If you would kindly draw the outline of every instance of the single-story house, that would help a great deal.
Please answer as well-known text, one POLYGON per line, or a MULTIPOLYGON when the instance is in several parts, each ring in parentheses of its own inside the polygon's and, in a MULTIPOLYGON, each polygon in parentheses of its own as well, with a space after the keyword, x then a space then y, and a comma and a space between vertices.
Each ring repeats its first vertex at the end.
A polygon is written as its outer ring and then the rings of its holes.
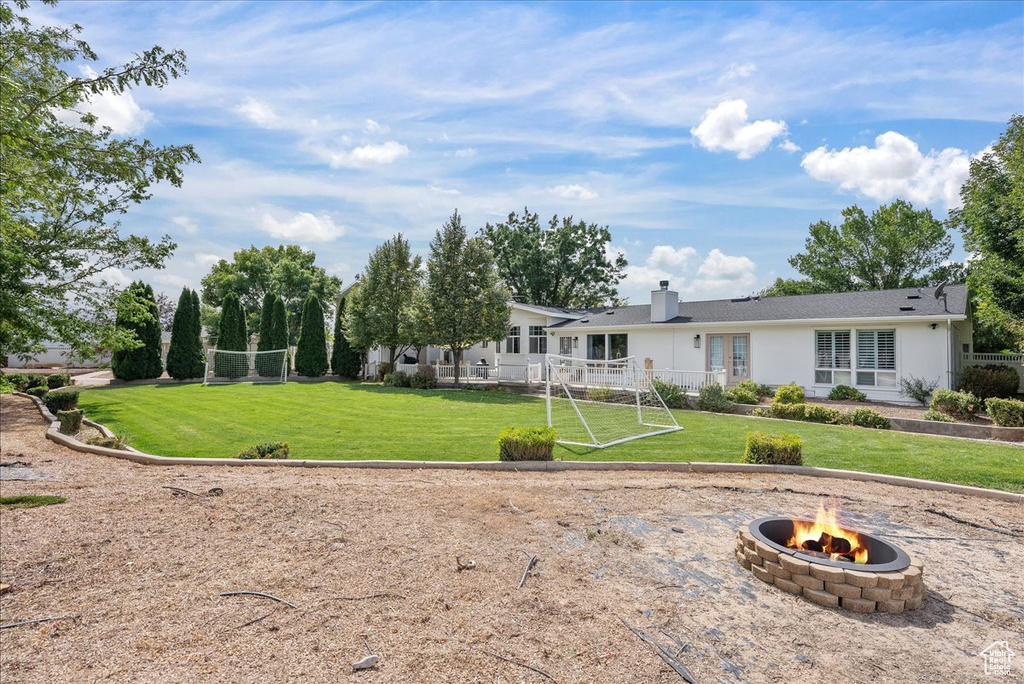
MULTIPOLYGON (((747 379, 774 386, 793 382, 804 387, 809 396, 826 396, 836 384, 856 387, 874 401, 907 402, 899 393, 899 378, 920 378, 951 389, 957 370, 972 353, 973 336, 969 301, 964 284, 925 289, 918 288, 763 298, 755 297, 705 301, 682 301, 664 280, 648 304, 575 310, 514 303, 510 330, 507 339, 475 345, 463 355, 468 364, 507 365, 543 364, 546 353, 585 359, 612 359, 632 356, 646 368, 723 374, 728 386, 747 379)), ((420 362, 445 362, 444 351, 431 348, 420 351, 420 362)))

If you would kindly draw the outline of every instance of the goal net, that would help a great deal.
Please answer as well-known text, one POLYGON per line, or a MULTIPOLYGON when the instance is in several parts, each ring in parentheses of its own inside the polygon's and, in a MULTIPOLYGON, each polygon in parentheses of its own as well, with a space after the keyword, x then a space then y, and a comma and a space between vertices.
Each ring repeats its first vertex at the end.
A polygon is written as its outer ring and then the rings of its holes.
POLYGON ((632 357, 608 361, 589 360, 551 355, 546 360, 546 392, 548 425, 556 430, 558 443, 602 448, 645 437, 677 431, 681 428, 653 385, 649 376, 632 357))
POLYGON ((287 381, 287 350, 255 351, 233 351, 210 349, 207 353, 204 384, 251 382, 270 383, 287 381))

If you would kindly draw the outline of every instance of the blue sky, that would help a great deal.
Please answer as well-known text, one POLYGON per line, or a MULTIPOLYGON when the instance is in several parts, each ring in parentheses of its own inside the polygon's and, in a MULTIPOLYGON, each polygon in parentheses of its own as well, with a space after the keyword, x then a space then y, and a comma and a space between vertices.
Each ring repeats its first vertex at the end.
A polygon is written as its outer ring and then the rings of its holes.
POLYGON ((162 90, 138 88, 128 97, 97 99, 90 107, 113 130, 162 143, 193 143, 204 162, 188 168, 183 188, 158 187, 154 198, 123 217, 125 231, 157 237, 167 233, 180 245, 165 270, 110 275, 114 282, 140 276, 174 297, 183 285, 196 287, 213 262, 249 245, 295 243, 316 251, 320 264, 349 283, 376 244, 401 231, 425 257, 430 238, 456 207, 473 230, 527 206, 545 218, 555 213, 607 225, 630 263, 621 292, 639 304, 664 277, 688 300, 747 294, 793 272, 785 259, 802 249, 810 222, 839 219, 842 208, 856 203, 869 210, 900 197, 945 219, 973 157, 999 137, 1011 115, 1024 111, 1024 3, 440 3, 149 2, 63 2, 55 8, 31 6, 35 23, 78 23, 100 59, 93 69, 120 63, 154 44, 186 51, 190 72, 162 90))

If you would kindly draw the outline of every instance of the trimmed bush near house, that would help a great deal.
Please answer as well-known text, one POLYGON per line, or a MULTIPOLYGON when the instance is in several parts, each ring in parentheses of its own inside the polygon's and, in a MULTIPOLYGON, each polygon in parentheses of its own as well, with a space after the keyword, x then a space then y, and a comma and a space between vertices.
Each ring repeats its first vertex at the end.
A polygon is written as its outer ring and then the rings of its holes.
POLYGON ((848 385, 836 385, 830 392, 828 396, 828 400, 845 401, 866 401, 867 397, 864 393, 848 385))
POLYGON ((392 373, 394 368, 393 364, 389 362, 379 362, 377 366, 377 381, 383 383, 385 376, 392 373))
POLYGON ((402 371, 393 372, 384 376, 383 385, 387 387, 411 387, 410 375, 402 371))
POLYGON ((725 389, 719 385, 715 384, 713 385, 706 385, 699 390, 697 404, 698 410, 723 413, 730 413, 733 409, 733 404, 726 395, 725 389))
POLYGON ((769 434, 758 432, 747 433, 745 448, 742 461, 746 463, 783 465, 802 465, 802 449, 803 441, 799 436, 791 434, 769 434))
POLYGON ((87 440, 87 444, 95 446, 120 450, 126 450, 129 443, 127 436, 123 435, 115 435, 111 437, 95 436, 87 440))
POLYGON ((937 410, 929 409, 923 415, 923 419, 930 421, 954 423, 955 419, 937 410))
POLYGON ((803 420, 810 422, 825 424, 839 424, 842 414, 838 409, 814 404, 807 404, 803 420))
POLYGON ((612 396, 612 391, 610 388, 600 387, 591 387, 586 390, 587 400, 589 401, 602 402, 606 402, 610 400, 612 396))
POLYGON ((891 429, 891 423, 888 418, 883 416, 875 410, 866 408, 856 408, 843 416, 842 423, 862 427, 877 429, 891 429))
POLYGON ((56 389, 72 385, 71 384, 71 377, 69 373, 63 372, 65 373, 55 373, 46 377, 46 384, 49 389, 56 389))
POLYGON ((992 366, 966 366, 960 369, 957 375, 957 382, 962 392, 967 392, 982 400, 992 397, 1003 398, 1013 398, 1016 394, 1020 379, 1017 371, 1012 367, 1005 365, 996 365, 992 366))
POLYGON ((909 398, 913 399, 923 405, 927 405, 932 392, 938 387, 938 381, 930 381, 910 375, 899 379, 900 395, 909 398))
POLYGON ((992 418, 994 425, 1001 427, 1024 427, 1024 401, 1012 399, 1003 399, 994 397, 986 400, 985 404, 988 415, 992 418))
POLYGON ((59 430, 62 434, 71 435, 78 433, 81 428, 82 421, 84 413, 79 409, 57 411, 57 416, 60 422, 59 430))
POLYGON ((971 421, 982 406, 981 400, 976 396, 968 392, 959 392, 946 389, 939 389, 934 392, 930 408, 948 415, 957 420, 964 421, 971 421))
POLYGON ((801 404, 805 402, 805 395, 803 387, 794 384, 780 386, 776 390, 773 403, 778 404, 801 404))
POLYGON ((41 399, 49 392, 49 388, 45 386, 39 386, 37 387, 33 387, 25 390, 25 393, 35 397, 41 399))
POLYGON ((427 364, 419 364, 416 373, 409 378, 410 383, 410 387, 418 389, 435 389, 437 386, 436 370, 434 366, 427 364))
POLYGON ((772 403, 769 409, 769 415, 774 418, 792 420, 805 420, 807 405, 803 403, 792 404, 780 403, 772 403))
POLYGON ((505 429, 500 433, 496 442, 500 461, 526 461, 537 460, 548 461, 553 460, 553 452, 556 436, 555 430, 548 428, 520 428, 510 427, 505 429))
POLYGON ((289 446, 287 442, 269 442, 256 444, 246 449, 238 454, 237 458, 245 460, 262 459, 287 459, 289 456, 289 446))
POLYGON ((749 405, 755 405, 759 403, 759 398, 755 389, 751 389, 744 387, 740 387, 737 385, 727 391, 727 397, 735 403, 749 405))
POLYGON ((50 412, 56 414, 60 411, 68 411, 77 408, 79 397, 79 391, 71 389, 64 389, 56 391, 50 392, 41 400, 50 412))
POLYGON ((685 393, 682 388, 674 383, 667 382, 659 379, 653 379, 652 385, 657 392, 661 397, 667 407, 671 409, 682 409, 689 408, 689 404, 685 393))

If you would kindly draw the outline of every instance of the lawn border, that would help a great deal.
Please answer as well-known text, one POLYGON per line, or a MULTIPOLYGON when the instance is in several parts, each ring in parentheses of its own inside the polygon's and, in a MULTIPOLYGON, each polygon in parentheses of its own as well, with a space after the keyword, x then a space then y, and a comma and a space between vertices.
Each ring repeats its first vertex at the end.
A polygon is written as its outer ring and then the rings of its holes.
MULTIPOLYGON (((799 466, 702 462, 546 461, 422 461, 400 460, 298 460, 169 457, 144 453, 133 449, 125 451, 85 444, 71 436, 59 432, 60 422, 38 398, 22 393, 14 394, 34 401, 44 419, 51 421, 46 433, 47 439, 79 452, 122 459, 145 465, 184 466, 242 466, 386 469, 430 469, 535 472, 597 471, 650 471, 696 473, 782 474, 876 483, 918 489, 944 492, 1024 504, 1024 495, 1012 492, 899 476, 807 466, 799 466)), ((107 427, 93 421, 83 420, 105 435, 112 434, 107 427)))

